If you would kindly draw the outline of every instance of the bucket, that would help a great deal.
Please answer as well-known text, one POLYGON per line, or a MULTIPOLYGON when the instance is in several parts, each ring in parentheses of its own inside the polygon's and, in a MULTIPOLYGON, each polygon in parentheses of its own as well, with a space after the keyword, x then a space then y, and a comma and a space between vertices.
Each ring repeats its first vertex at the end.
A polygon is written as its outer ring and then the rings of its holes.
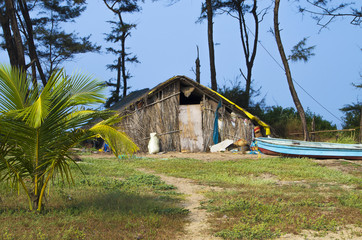
POLYGON ((254 126, 254 132, 255 138, 262 137, 262 135, 261 131, 260 126, 256 126, 255 128, 254 126))

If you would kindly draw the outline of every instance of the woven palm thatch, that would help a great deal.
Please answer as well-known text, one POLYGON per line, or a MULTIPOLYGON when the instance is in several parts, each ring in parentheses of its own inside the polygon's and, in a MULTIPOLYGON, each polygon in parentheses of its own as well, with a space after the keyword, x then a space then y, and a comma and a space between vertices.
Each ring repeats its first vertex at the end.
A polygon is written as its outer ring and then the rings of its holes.
POLYGON ((230 139, 236 141, 240 139, 244 139, 250 143, 252 139, 252 133, 255 125, 267 125, 240 107, 230 101, 216 92, 200 84, 185 76, 175 76, 151 89, 144 89, 134 92, 114 105, 111 109, 119 111, 124 118, 120 126, 140 148, 140 150, 146 152, 149 139, 150 133, 155 132, 160 140, 160 147, 161 151, 187 151, 191 152, 200 151, 207 151, 213 143, 213 136, 215 117, 215 113, 218 104, 221 100, 221 107, 218 111, 219 115, 219 141, 230 139))

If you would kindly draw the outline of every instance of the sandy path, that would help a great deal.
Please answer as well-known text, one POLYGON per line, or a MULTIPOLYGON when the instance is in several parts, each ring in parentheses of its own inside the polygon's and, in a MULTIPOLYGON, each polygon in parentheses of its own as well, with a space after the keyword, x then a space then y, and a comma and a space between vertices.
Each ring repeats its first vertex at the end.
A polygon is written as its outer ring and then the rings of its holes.
POLYGON ((186 195, 185 201, 181 204, 184 208, 189 210, 190 212, 188 216, 188 222, 185 227, 185 234, 176 239, 183 240, 217 240, 222 239, 211 235, 210 231, 211 227, 208 222, 208 218, 209 214, 205 209, 200 209, 200 202, 204 201, 205 197, 203 196, 202 192, 211 191, 218 191, 222 188, 204 186, 196 184, 191 180, 182 178, 178 178, 156 173, 145 169, 138 169, 138 170, 158 176, 164 181, 168 184, 173 185, 177 187, 178 191, 186 195))

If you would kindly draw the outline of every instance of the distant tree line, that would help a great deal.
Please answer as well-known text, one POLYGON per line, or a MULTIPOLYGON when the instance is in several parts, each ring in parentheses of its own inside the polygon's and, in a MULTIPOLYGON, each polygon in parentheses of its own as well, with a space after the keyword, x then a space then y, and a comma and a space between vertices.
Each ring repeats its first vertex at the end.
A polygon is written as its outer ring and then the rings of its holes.
MULTIPOLYGON (((251 99, 249 107, 246 109, 252 114, 257 116, 271 126, 272 134, 277 137, 290 138, 292 133, 300 133, 302 128, 302 124, 298 113, 295 108, 291 107, 273 106, 267 106, 263 98, 258 101, 252 100, 260 96, 260 88, 256 90, 251 89, 251 99)), ((242 107, 245 100, 245 89, 238 81, 234 81, 229 86, 223 85, 218 91, 236 104, 242 107)), ((326 120, 321 116, 312 112, 308 108, 305 113, 306 117, 306 123, 310 132, 312 129, 312 122, 314 117, 315 127, 315 131, 326 130, 333 130, 337 129, 336 125, 331 122, 326 120)))

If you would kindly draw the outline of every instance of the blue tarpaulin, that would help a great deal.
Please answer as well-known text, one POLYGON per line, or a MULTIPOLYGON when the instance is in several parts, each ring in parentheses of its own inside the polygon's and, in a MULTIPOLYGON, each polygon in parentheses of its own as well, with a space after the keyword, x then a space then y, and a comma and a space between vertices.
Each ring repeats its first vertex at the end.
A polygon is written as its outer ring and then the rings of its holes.
POLYGON ((219 115, 218 111, 222 104, 221 101, 221 99, 218 104, 217 108, 215 112, 214 128, 213 131, 213 140, 214 144, 217 144, 219 140, 218 122, 219 115))

